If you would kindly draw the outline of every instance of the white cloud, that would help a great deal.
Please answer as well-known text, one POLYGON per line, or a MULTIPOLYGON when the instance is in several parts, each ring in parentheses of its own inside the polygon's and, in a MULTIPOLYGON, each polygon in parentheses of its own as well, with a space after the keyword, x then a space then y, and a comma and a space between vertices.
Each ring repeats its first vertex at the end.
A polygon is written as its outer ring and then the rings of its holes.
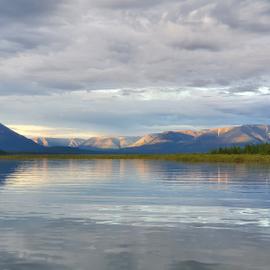
POLYGON ((5 124, 13 125, 27 135, 42 135, 58 137, 91 136, 96 134, 101 135, 140 135, 151 132, 158 132, 163 130, 180 129, 184 127, 208 127, 241 124, 267 123, 270 116, 269 104, 270 100, 270 95, 260 94, 232 93, 217 89, 196 89, 192 88, 182 89, 145 89, 118 89, 95 91, 82 91, 42 96, 21 96, 16 98, 8 96, 0 97, 0 105, 2 109, 1 120, 5 124), (23 124, 23 127, 18 127, 17 124, 23 124), (46 127, 31 127, 41 125, 46 127))

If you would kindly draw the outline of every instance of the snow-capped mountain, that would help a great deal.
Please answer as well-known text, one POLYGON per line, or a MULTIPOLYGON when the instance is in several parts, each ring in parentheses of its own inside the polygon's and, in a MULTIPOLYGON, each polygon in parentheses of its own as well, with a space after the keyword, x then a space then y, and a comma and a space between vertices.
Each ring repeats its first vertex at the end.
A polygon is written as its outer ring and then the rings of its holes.
POLYGON ((90 138, 80 145, 80 148, 86 148, 84 149, 91 148, 110 149, 120 149, 124 148, 129 147, 135 143, 141 137, 131 136, 122 136, 120 137, 94 137, 90 138))
POLYGON ((57 146, 66 147, 74 147, 74 148, 78 147, 85 141, 84 139, 74 138, 53 138, 39 137, 35 137, 31 139, 36 143, 45 147, 53 147, 57 146))

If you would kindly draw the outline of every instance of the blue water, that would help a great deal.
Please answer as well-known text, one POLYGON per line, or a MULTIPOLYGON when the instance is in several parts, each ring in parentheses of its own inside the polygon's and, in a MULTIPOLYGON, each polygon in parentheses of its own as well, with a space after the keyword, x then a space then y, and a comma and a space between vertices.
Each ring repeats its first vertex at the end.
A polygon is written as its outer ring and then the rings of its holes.
POLYGON ((62 269, 79 270, 140 270, 250 270, 270 270, 270 166, 255 165, 193 164, 162 161, 136 160, 38 160, 36 161, 0 161, 0 270, 62 269))

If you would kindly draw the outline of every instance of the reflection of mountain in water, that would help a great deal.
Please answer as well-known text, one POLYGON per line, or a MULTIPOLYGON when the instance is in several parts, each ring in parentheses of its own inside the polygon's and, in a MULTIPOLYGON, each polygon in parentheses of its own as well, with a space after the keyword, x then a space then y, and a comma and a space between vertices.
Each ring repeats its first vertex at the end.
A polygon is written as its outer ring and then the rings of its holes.
POLYGON ((0 185, 4 185, 11 174, 15 173, 17 171, 18 167, 19 166, 21 162, 15 161, 5 160, 1 160, 0 163, 0 185))
POLYGON ((214 184, 224 187, 231 184, 236 184, 248 187, 248 183, 253 182, 256 178, 256 183, 260 183, 269 187, 270 179, 270 168, 266 166, 239 164, 196 164, 167 161, 153 160, 50 160, 42 159, 44 160, 26 161, 12 161, 4 160, 0 161, 0 183, 4 183, 8 177, 12 178, 12 185, 20 186, 31 185, 41 185, 54 183, 56 178, 58 182, 73 183, 76 179, 76 183, 86 183, 91 184, 115 181, 125 181, 128 175, 140 182, 149 181, 157 181, 166 184, 173 184, 175 185, 184 183, 195 184, 203 183, 214 184))
MULTIPOLYGON (((250 182, 254 182, 255 178, 257 183, 260 182, 268 185, 270 182, 270 167, 256 164, 227 164, 205 163, 184 163, 171 161, 149 160, 123 160, 119 162, 119 168, 124 176, 128 172, 141 176, 149 176, 146 178, 160 180, 164 183, 170 184, 173 180, 174 184, 184 182, 195 183, 204 182, 220 184, 231 184, 235 183, 244 185, 250 182)), ((109 161, 113 164, 115 161, 109 161)), ((112 164, 111 167, 115 167, 112 164)))

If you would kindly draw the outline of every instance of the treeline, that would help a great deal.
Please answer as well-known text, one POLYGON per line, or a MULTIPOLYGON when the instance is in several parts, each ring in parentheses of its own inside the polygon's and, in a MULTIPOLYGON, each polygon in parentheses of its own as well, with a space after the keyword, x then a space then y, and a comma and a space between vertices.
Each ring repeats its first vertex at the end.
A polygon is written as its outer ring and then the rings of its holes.
POLYGON ((255 154, 270 155, 270 144, 268 143, 264 143, 266 144, 257 144, 247 145, 242 147, 238 146, 225 147, 217 149, 213 151, 211 151, 211 154, 255 154))
POLYGON ((6 152, 0 150, 0 155, 2 155, 6 154, 6 152))

